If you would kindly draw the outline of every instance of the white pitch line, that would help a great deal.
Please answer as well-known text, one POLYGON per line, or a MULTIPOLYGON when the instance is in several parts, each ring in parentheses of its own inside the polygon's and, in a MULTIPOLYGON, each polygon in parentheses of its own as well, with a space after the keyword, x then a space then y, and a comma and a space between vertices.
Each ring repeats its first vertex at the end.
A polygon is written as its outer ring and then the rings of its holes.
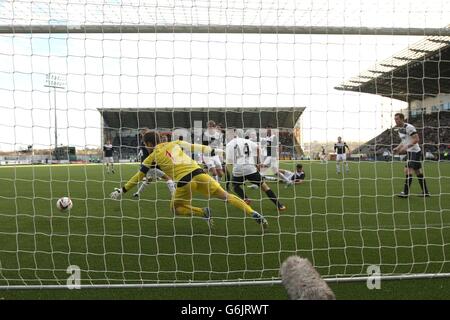
MULTIPOLYGON (((85 163, 77 164, 79 163, 76 163, 72 164, 46 164, 26 165, 0 165, 0 169, 23 168, 39 168, 52 167, 56 167, 83 166, 104 166, 104 164, 102 163, 85 163)), ((138 165, 141 163, 136 162, 134 163, 114 163, 115 167, 117 165, 138 165)))

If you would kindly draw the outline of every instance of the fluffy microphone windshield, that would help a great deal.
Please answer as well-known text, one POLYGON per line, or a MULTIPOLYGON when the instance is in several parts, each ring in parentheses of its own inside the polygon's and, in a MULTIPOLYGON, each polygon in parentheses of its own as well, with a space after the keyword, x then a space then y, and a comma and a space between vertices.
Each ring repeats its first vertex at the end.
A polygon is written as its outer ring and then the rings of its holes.
POLYGON ((288 295, 291 300, 335 300, 335 295, 329 287, 309 261, 308 259, 301 258, 297 256, 291 256, 283 263, 280 269, 280 273, 282 278, 282 282, 287 291, 288 295))

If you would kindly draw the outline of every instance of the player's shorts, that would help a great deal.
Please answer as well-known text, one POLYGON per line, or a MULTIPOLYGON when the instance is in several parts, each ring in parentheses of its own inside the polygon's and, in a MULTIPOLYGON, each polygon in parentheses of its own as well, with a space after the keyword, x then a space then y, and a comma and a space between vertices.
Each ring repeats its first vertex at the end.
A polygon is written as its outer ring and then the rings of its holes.
POLYGON ((296 174, 295 173, 291 171, 287 170, 284 170, 284 173, 283 173, 286 178, 290 181, 293 181, 292 177, 296 174))
POLYGON ((113 157, 104 157, 104 163, 114 163, 114 161, 113 157))
POLYGON ((268 156, 264 159, 263 164, 265 167, 269 167, 278 170, 279 165, 278 160, 276 157, 268 156))
POLYGON ((232 179, 232 183, 241 185, 242 184, 246 181, 248 181, 253 184, 258 186, 262 186, 261 185, 264 181, 262 177, 258 171, 251 174, 243 176, 233 176, 232 179))
POLYGON ((346 154, 344 153, 342 154, 337 154, 336 160, 339 161, 346 161, 346 154))
POLYGON ((222 167, 222 161, 221 161, 219 156, 217 154, 216 156, 206 157, 204 157, 204 162, 208 169, 214 168, 221 169, 222 167))
POLYGON ((181 204, 190 204, 192 198, 192 194, 196 192, 202 194, 206 197, 209 198, 215 195, 219 191, 223 189, 220 184, 209 175, 204 173, 202 169, 197 169, 192 172, 186 176, 181 179, 177 184, 176 190, 173 194, 172 199, 172 207, 174 203, 181 204))
POLYGON ((415 169, 413 170, 418 170, 422 168, 422 155, 421 151, 417 152, 407 152, 407 156, 406 161, 407 161, 405 167, 415 169))

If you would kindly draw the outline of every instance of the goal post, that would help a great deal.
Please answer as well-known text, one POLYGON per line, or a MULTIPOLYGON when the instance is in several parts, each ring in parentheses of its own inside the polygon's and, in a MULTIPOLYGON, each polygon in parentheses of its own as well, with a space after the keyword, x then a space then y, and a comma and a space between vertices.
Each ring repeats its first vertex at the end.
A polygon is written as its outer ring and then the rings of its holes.
MULTIPOLYGON (((296 1, 197 2, 188 7, 177 0, 170 6, 129 1, 104 1, 100 4, 41 0, 29 2, 11 0, 0 4, 0 289, 110 288, 259 285, 280 284, 279 267, 290 254, 308 258, 327 282, 437 278, 450 277, 450 164, 448 155, 450 131, 450 30, 445 24, 450 16, 441 6, 429 4, 425 7, 391 6, 377 0, 363 8, 358 0, 340 6, 329 0, 316 1, 314 5, 296 1), (212 230, 201 216, 176 215, 171 211, 172 194, 165 178, 149 175, 138 197, 134 195, 138 188, 126 192, 118 202, 111 199, 111 192, 123 186, 142 166, 141 133, 146 128, 157 130, 165 141, 181 140, 226 150, 226 144, 236 136, 250 139, 261 149, 258 169, 277 198, 247 182, 241 185, 248 203, 270 223, 267 231, 229 203, 199 193, 193 195, 192 206, 211 209, 214 225, 212 230), (392 152, 400 142, 393 115, 402 111, 418 132, 423 153, 422 169, 432 197, 420 197, 420 182, 414 175, 408 199, 397 198, 405 183, 403 157, 392 152), (58 211, 56 200, 69 196, 73 203, 71 211, 58 211), (221 143, 205 138, 209 122, 213 121, 221 143), (339 162, 340 137, 348 146, 346 162, 339 162), (112 156, 105 153, 111 143, 112 156)), ((239 195, 238 183, 226 185, 232 178, 226 171, 226 155, 216 162, 196 151, 185 153, 232 194, 239 195)))

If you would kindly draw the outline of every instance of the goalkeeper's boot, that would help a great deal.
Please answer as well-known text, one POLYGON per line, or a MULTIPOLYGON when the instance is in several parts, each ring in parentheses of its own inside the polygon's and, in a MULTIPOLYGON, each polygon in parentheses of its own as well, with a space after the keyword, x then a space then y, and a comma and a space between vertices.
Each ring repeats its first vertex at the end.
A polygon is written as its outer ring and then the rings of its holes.
POLYGON ((432 195, 428 192, 421 192, 423 193, 419 194, 419 197, 429 197, 432 195))
POLYGON ((401 193, 397 195, 398 197, 403 198, 408 198, 408 194, 402 191, 403 192, 399 192, 401 193))
POLYGON ((252 216, 258 224, 259 224, 264 228, 262 229, 267 229, 268 227, 268 223, 266 219, 260 214, 258 212, 254 211, 252 215, 252 216))
POLYGON ((278 208, 278 211, 286 211, 287 209, 287 207, 281 204, 280 205, 278 208))
POLYGON ((204 215, 203 218, 208 224, 208 225, 211 230, 214 226, 213 219, 212 221, 211 209, 207 207, 203 208, 204 215))

